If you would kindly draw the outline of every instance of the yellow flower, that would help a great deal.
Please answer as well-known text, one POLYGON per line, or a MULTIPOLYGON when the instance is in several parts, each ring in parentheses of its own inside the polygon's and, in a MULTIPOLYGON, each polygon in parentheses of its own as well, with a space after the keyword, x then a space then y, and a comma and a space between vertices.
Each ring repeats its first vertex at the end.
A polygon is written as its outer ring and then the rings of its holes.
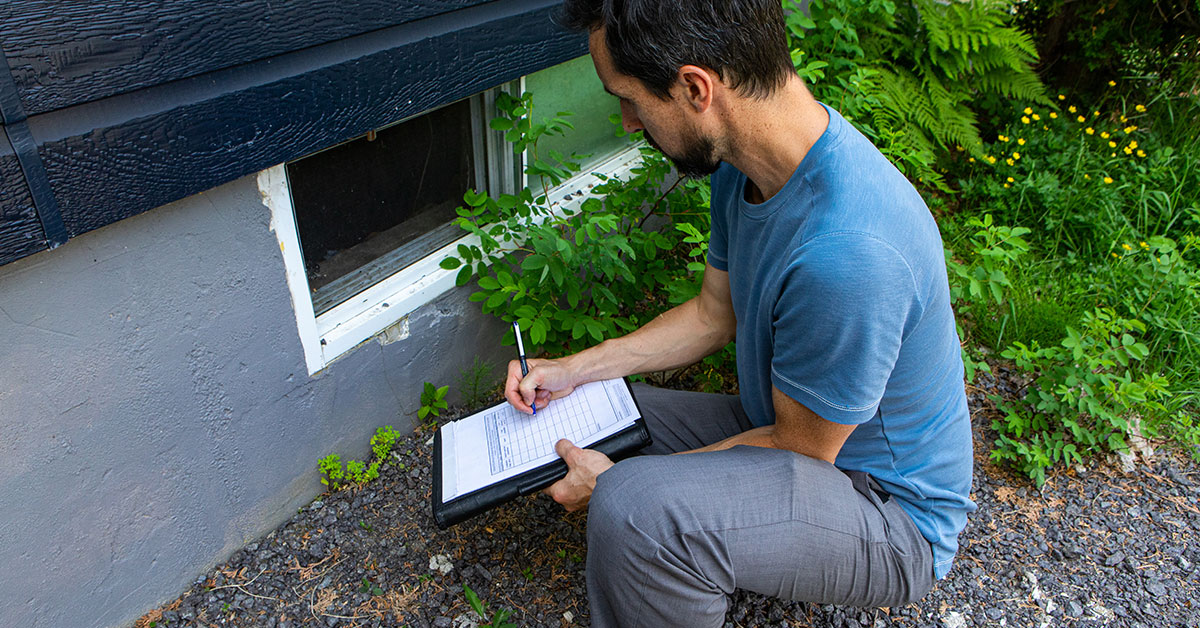
POLYGON ((1116 153, 1114 152, 1112 153, 1110 153, 1110 157, 1115 157, 1116 155, 1116 153))
POLYGON ((1015 159, 1019 160, 1021 157, 1020 153, 1018 152, 1013 152, 1012 155, 1013 159, 1015 159))
POLYGON ((1140 113, 1141 112, 1146 112, 1146 108, 1143 104, 1139 104, 1135 106, 1135 110, 1140 113))
POLYGON ((1108 143, 1110 147, 1115 148, 1117 145, 1115 141, 1110 140, 1108 143))
POLYGON ((1093 117, 1098 117, 1102 114, 1098 111, 1094 111, 1093 113, 1093 117))
POLYGON ((996 162, 996 158, 992 156, 987 156, 986 158, 990 164, 995 164, 996 162))
POLYGON ((1090 180, 1090 174, 1085 173, 1084 176, 1085 180, 1090 180))
POLYGON ((1006 161, 1007 165, 1012 166, 1016 164, 1012 158, 1008 158, 1004 161, 1006 161))
POLYGON ((1107 138, 1109 137, 1109 133, 1107 132, 1101 132, 1100 136, 1103 138, 1107 138))
POLYGON ((1009 183, 1004 183, 1003 186, 1005 188, 1009 188, 1011 187, 1009 183))
POLYGON ((1048 130, 1048 126, 1044 125, 1043 126, 1043 130, 1048 130))
POLYGON ((1077 118, 1077 122, 1082 123, 1087 119, 1084 116, 1080 115, 1077 118))
POLYGON ((960 145, 956 145, 956 150, 960 152, 964 150, 962 146, 960 145))
POLYGON ((1065 100, 1065 96, 1066 95, 1058 94, 1058 98, 1061 102, 1061 100, 1065 100))
POLYGON ((1003 135, 999 135, 998 137, 998 141, 1007 142, 1009 138, 1007 136, 1003 135))
POLYGON ((1148 244, 1144 241, 1142 241, 1138 244, 1142 247, 1140 248, 1147 249, 1148 251, 1149 247, 1148 244))
POLYGON ((1119 258, 1118 254, 1114 252, 1110 254, 1113 256, 1111 257, 1118 258, 1119 258))
POLYGON ((1113 178, 1107 176, 1103 178, 1103 180, 1105 184, 1109 184, 1113 183, 1113 178))
POLYGON ((1133 153, 1133 150, 1127 146, 1122 150, 1126 153, 1125 154, 1129 155, 1133 153))
POLYGON ((1024 124, 1029 124, 1031 119, 1027 116, 1022 116, 1021 121, 1024 124))
POLYGON ((1123 123, 1127 121, 1127 117, 1125 115, 1121 115, 1120 117, 1120 121, 1123 123))
POLYGON ((1035 114, 1032 115, 1032 119, 1036 121, 1041 120, 1040 115, 1035 113, 1035 114))
POLYGON ((1006 179, 1008 183, 1012 183, 1015 182, 1015 179, 1011 176, 1006 179))
POLYGON ((1076 113, 1077 110, 1075 106, 1073 105, 1072 105, 1068 107, 1068 112, 1071 113, 1076 113))
POLYGON ((1138 127, 1134 125, 1130 125, 1124 129, 1125 134, 1130 134, 1138 129, 1138 127))
POLYGON ((1026 143, 1024 139, 1022 138, 1018 138, 1017 141, 1018 145, 1023 145, 1026 143))
POLYGON ((1131 141, 1129 145, 1130 147, 1135 149, 1138 148, 1138 142, 1136 141, 1131 141))
POLYGON ((1133 247, 1127 243, 1122 243, 1122 248, 1127 251, 1131 251, 1133 247))
POLYGON ((1138 149, 1136 153, 1138 157, 1142 158, 1146 157, 1146 152, 1145 154, 1144 150, 1138 149))
POLYGON ((1027 115, 1034 113, 1031 107, 1027 107, 1022 111, 1027 115))
POLYGON ((1093 135, 1094 133, 1094 129, 1091 127, 1089 127, 1085 129, 1085 132, 1089 135, 1093 135))
POLYGON ((1049 116, 1051 119, 1055 119, 1058 117, 1056 112, 1050 112, 1049 116))
POLYGON ((1116 86, 1116 82, 1112 80, 1111 80, 1107 82, 1110 87, 1114 87, 1116 86))

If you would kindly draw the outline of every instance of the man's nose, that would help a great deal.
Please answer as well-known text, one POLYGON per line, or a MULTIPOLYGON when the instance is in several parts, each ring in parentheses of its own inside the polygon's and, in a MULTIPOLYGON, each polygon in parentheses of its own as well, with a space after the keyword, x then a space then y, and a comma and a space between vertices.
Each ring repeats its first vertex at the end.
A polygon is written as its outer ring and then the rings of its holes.
POLYGON ((621 102, 621 115, 623 128, 626 133, 631 133, 642 130, 644 127, 634 108, 630 104, 621 102))

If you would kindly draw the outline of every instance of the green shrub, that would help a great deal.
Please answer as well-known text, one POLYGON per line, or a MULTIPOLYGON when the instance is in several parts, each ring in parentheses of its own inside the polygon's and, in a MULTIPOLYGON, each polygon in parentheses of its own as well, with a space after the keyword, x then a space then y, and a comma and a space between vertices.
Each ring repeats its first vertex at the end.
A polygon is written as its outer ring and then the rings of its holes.
MULTIPOLYGON (((656 150, 642 147, 642 161, 627 180, 606 179, 592 190, 598 196, 585 200, 578 211, 553 207, 547 198, 548 188, 495 197, 469 190, 456 223, 479 238, 478 245, 460 246, 457 254, 442 261, 443 268, 460 268, 458 282, 461 286, 474 279, 478 289, 469 299, 482 304, 483 311, 528 330, 531 347, 539 345, 552 354, 576 352, 609 337, 619 336, 636 329, 668 307, 668 300, 675 302, 697 292, 704 264, 695 252, 708 237, 707 183, 677 180, 666 192, 662 191, 671 166, 656 150), (678 228, 644 229, 651 217, 674 225, 678 228)), ((533 123, 533 96, 527 93, 520 98, 501 96, 496 103, 500 114, 491 125, 503 130, 516 151, 528 150, 526 173, 548 186, 557 185, 580 168, 572 158, 555 153, 543 160, 537 149, 540 137, 567 133, 566 113, 533 123)), ((511 329, 503 339, 506 344, 516 343, 511 329)))
POLYGON ((1041 485, 1045 480, 1045 469, 1056 463, 1081 461, 1083 454, 1104 450, 1123 451, 1127 448, 1126 437, 1131 430, 1130 419, 1140 411, 1165 410, 1161 402, 1167 395, 1167 380, 1159 375, 1136 374, 1136 364, 1147 357, 1150 349, 1137 339, 1147 329, 1140 321, 1118 317, 1112 308, 1099 308, 1084 316, 1082 330, 1067 328, 1067 338, 1058 346, 1043 348, 1018 343, 1003 352, 1003 356, 1013 360, 1018 368, 1038 374, 1020 399, 993 398, 1005 419, 992 422, 999 435, 992 456, 994 460, 1011 462, 1041 485))
POLYGON ((953 146, 979 156, 982 145, 974 105, 988 96, 1041 102, 1046 100, 1043 86, 1031 68, 1037 54, 1031 38, 1012 26, 1009 2, 941 2, 934 0, 811 0, 808 17, 801 11, 797 0, 785 0, 793 61, 817 98, 837 109, 867 136, 904 174, 948 191, 936 162, 953 146))

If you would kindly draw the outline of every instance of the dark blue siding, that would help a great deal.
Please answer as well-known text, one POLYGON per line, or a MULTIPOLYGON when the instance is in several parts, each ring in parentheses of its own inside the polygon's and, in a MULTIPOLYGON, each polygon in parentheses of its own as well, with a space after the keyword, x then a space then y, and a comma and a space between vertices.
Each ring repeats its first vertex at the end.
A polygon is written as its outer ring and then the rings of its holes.
POLYGON ((109 0, 89 2, 65 2, 61 0, 5 0, 6 10, 0 14, 0 34, 25 110, 32 115, 275 56, 487 2, 482 0, 109 0))
POLYGON ((0 131, 0 265, 43 250, 47 247, 40 223, 16 156, 8 141, 6 133, 0 131))
MULTIPOLYGON (((557 28, 549 19, 558 0, 378 2, 372 1, 334 3, 292 0, 271 2, 274 24, 283 12, 310 26, 271 36, 254 25, 228 26, 236 36, 151 20, 195 4, 198 16, 219 27, 222 18, 265 9, 266 1, 206 2, 166 2, 154 10, 133 11, 125 24, 166 29, 144 37, 191 37, 198 50, 177 56, 166 54, 176 43, 137 58, 111 60, 102 47, 92 72, 66 78, 34 73, 34 62, 9 56, 21 101, 34 108, 27 121, 68 234, 73 236, 308 153, 587 52, 584 36, 557 28), (382 24, 416 15, 422 19, 362 32, 372 11, 382 24), (232 5, 231 13, 220 13, 217 5, 232 5)), ((45 238, 32 250, 13 246, 7 233, 28 234, 28 212, 17 212, 8 169, 2 171, 5 194, 0 203, 0 264, 46 247, 45 238)), ((81 16, 57 16, 43 20, 46 29, 66 28, 81 16)), ((21 41, 37 41, 35 26, 23 25, 21 41)), ((57 3, 34 2, 17 13, 57 3)), ((46 33, 43 41, 59 41, 63 36, 46 33)), ((11 51, 6 23, 3 46, 11 51)), ((113 2, 95 12, 114 12, 113 2)))

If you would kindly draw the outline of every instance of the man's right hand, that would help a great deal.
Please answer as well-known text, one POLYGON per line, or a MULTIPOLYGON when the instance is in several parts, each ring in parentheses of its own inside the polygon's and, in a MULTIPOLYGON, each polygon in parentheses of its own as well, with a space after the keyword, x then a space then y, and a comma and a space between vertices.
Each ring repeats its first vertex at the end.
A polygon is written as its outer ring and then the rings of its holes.
POLYGON ((520 411, 528 414, 533 412, 531 405, 535 401, 539 409, 548 406, 551 400, 560 398, 570 394, 576 385, 568 368, 559 360, 537 359, 527 359, 528 375, 523 377, 519 360, 510 360, 505 386, 505 396, 511 405, 520 411))

